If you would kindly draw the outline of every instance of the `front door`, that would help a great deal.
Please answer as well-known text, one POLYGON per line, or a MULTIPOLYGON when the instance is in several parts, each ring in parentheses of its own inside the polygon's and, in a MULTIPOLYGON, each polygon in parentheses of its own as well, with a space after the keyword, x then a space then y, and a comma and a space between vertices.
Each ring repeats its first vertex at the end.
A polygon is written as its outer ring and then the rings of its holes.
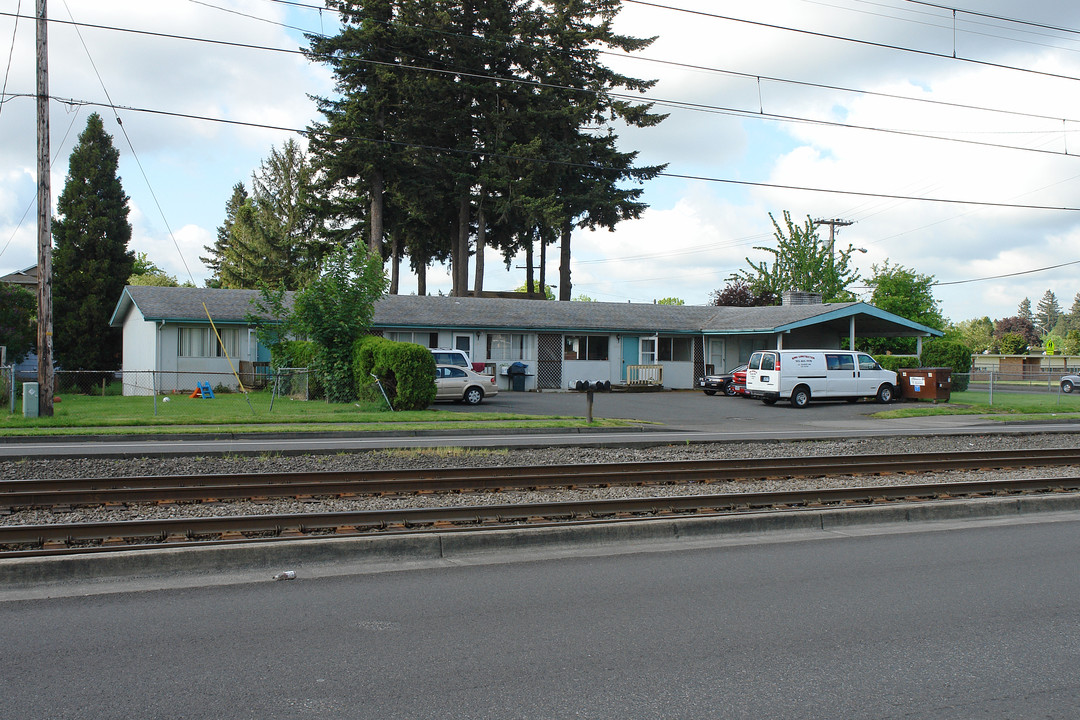
POLYGON ((474 361, 471 349, 472 343, 472 336, 467 334, 462 335, 454 335, 454 348, 465 352, 469 356, 470 362, 474 361))
POLYGON ((630 365, 637 365, 639 362, 639 337, 627 337, 623 336, 622 342, 621 380, 625 383, 627 379, 627 367, 630 365))

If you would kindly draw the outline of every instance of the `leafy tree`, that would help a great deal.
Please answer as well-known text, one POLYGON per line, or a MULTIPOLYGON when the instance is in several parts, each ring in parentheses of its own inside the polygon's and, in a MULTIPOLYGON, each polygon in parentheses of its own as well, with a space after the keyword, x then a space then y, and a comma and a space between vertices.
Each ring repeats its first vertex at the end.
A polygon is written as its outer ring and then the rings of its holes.
POLYGON ((1053 330, 1061 316, 1062 312, 1056 296, 1051 290, 1047 290, 1037 306, 1036 311, 1032 319, 1033 323, 1040 334, 1045 335, 1049 333, 1053 330))
POLYGON ((353 343, 370 328, 374 304, 386 289, 387 279, 383 272, 381 256, 368 252, 365 245, 358 245, 354 250, 338 249, 326 259, 322 275, 294 296, 292 319, 295 330, 315 344, 314 371, 323 380, 328 402, 352 402, 357 395, 352 373, 353 343))
POLYGON ((998 339, 999 346, 1001 354, 1012 355, 1019 355, 1027 353, 1029 345, 1023 334, 1019 332, 1009 331, 1001 335, 998 339))
POLYGON ((971 348, 975 352, 979 353, 991 348, 994 341, 994 325, 989 317, 984 317, 961 322, 953 328, 959 341, 971 348))
MULTIPOLYGON (((543 287, 543 293, 546 300, 554 300, 555 298, 553 291, 549 286, 543 287)), ((515 289, 515 292, 523 294, 527 292, 528 284, 524 284, 515 289)), ((539 293, 540 284, 534 280, 532 284, 533 293, 539 293)))
POLYGON ((115 370, 121 365, 122 330, 108 326, 111 315, 134 266, 134 254, 127 249, 133 231, 128 221, 129 207, 117 172, 119 156, 97 113, 92 113, 70 157, 66 181, 57 203, 58 216, 53 223, 54 252, 53 275, 54 314, 54 354, 57 364, 67 370, 115 370))
POLYGON ((577 297, 573 298, 573 301, 584 302, 597 302, 596 300, 584 294, 579 294, 577 297))
MULTIPOLYGON (((1002 342, 1005 335, 1012 333, 1019 334, 1023 341, 1023 353, 1029 346, 1038 344, 1039 337, 1031 321, 1019 316, 1008 317, 995 321, 995 338, 1002 342)), ((1002 346, 1001 352, 1007 354, 1019 354, 1007 352, 1002 346)))
MULTIPOLYGON (((887 259, 884 264, 872 266, 873 275, 867 282, 873 289, 870 301, 875 307, 938 330, 944 329, 946 324, 932 291, 934 276, 920 274, 899 264, 891 266, 887 259)), ((863 338, 858 343, 861 348, 879 354, 890 351, 896 354, 913 354, 916 347, 916 340, 912 338, 863 338)))
POLYGON ((710 294, 710 304, 715 306, 742 307, 770 306, 779 304, 779 298, 770 291, 766 290, 756 293, 750 284, 742 278, 736 278, 729 281, 722 290, 714 291, 710 294))
POLYGON ((685 305, 685 301, 681 299, 674 297, 666 297, 653 301, 658 305, 668 305, 681 306, 685 305))
POLYGON ((851 265, 851 255, 856 249, 850 245, 838 254, 818 237, 817 229, 808 217, 803 227, 793 224, 789 211, 784 211, 785 228, 781 228, 770 212, 778 247, 754 247, 772 255, 774 264, 770 267, 767 260, 757 263, 745 258, 751 270, 741 270, 731 276, 729 280, 741 280, 749 284, 755 294, 769 293, 780 298, 783 292, 793 290, 820 293, 824 302, 837 302, 854 301, 856 297, 845 289, 860 278, 859 274, 851 265))
POLYGON ((17 364, 36 348, 37 337, 36 316, 37 302, 35 293, 14 284, 0 283, 0 345, 7 346, 7 363, 17 364))
MULTIPOLYGON (((168 274, 148 258, 147 253, 137 251, 132 273, 126 284, 136 286, 181 287, 176 277, 168 274)), ((190 281, 185 281, 182 286, 189 287, 195 287, 190 281)))
POLYGON ((1076 355, 1080 354, 1080 330, 1070 330, 1065 337, 1064 346, 1064 353, 1068 355, 1076 355))

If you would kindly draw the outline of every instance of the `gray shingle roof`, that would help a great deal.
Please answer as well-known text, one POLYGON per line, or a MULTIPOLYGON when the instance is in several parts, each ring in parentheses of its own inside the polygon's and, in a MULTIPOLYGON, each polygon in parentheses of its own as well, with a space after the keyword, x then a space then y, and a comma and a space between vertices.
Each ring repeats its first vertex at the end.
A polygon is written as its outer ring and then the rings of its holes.
MULTIPOLYGON (((375 304, 373 325, 382 328, 419 329, 442 328, 563 332, 631 332, 680 334, 769 332, 785 327, 813 324, 814 320, 867 314, 898 329, 923 327, 862 303, 853 303, 756 307, 677 306, 624 303, 540 301, 536 300, 437 296, 385 295, 375 304)), ((111 324, 119 327, 132 307, 137 307, 145 319, 153 321, 203 322, 208 311, 216 323, 245 323, 248 315, 255 312, 251 301, 260 297, 260 291, 129 286, 118 303, 111 324)), ((286 293, 286 302, 291 305, 292 293, 286 293)))

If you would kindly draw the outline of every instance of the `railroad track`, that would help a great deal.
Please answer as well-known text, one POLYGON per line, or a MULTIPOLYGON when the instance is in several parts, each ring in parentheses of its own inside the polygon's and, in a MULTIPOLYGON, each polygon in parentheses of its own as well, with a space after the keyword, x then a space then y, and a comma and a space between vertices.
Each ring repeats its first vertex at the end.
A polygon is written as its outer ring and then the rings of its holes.
MULTIPOLYGON (((333 535, 506 527, 511 524, 588 523, 637 520, 667 515, 721 514, 761 510, 793 510, 810 507, 847 506, 902 500, 919 500, 1027 493, 1080 491, 1080 477, 896 485, 757 493, 743 493, 366 511, 183 518, 66 524, 0 525, 0 557, 96 552, 137 547, 174 547, 180 543, 229 543, 333 535)), ((325 474, 321 485, 305 474, 103 479, 80 481, 49 481, 65 499, 45 506, 64 506, 80 491, 87 498, 136 490, 143 503, 156 492, 159 498, 175 491, 194 491, 198 499, 219 498, 231 487, 243 498, 266 494, 269 487, 280 496, 347 493, 455 492, 515 488, 543 488, 717 481, 743 478, 790 477, 932 471, 950 469, 1037 467, 1080 464, 1080 453, 1068 450, 1010 451, 909 455, 901 457, 860 456, 622 464, 533 468, 470 469, 403 473, 396 471, 325 474), (105 481, 146 487, 78 488, 78 483, 105 485, 105 481)), ((13 499, 30 497, 29 481, 11 481, 0 484, 0 507, 20 507, 13 499)))
POLYGON ((783 458, 674 461, 548 466, 407 470, 188 475, 77 479, 0 481, 0 512, 24 508, 47 508, 158 502, 191 502, 294 497, 388 495, 446 492, 461 492, 667 484, 782 478, 935 472, 939 471, 1080 465, 1080 449, 1049 449, 910 454, 901 456, 862 455, 783 458))

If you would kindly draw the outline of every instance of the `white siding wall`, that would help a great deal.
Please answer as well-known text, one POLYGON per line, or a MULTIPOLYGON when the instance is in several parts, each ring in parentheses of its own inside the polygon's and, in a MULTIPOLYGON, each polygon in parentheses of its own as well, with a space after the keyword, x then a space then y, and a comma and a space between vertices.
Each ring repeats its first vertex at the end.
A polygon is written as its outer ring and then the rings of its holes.
POLYGON ((123 373, 123 395, 149 395, 153 394, 152 371, 156 369, 157 349, 155 323, 145 320, 137 308, 133 308, 125 320, 122 330, 123 338, 122 369, 123 373))

